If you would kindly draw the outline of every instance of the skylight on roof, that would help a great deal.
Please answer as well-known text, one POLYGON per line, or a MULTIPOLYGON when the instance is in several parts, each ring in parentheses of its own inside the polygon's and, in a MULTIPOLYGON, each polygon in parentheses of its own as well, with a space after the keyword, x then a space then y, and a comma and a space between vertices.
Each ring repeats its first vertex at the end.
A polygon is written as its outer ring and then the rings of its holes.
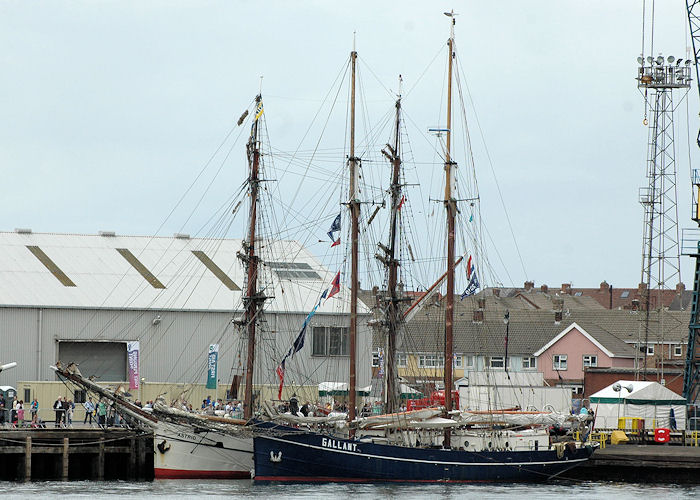
POLYGON ((314 271, 309 264, 305 263, 283 262, 267 262, 267 265, 274 270, 280 279, 303 279, 320 280, 321 278, 319 274, 314 271))
POLYGON ((620 298, 624 299, 629 297, 629 291, 623 291, 620 296, 620 298))
POLYGON ((580 291, 577 292, 576 291, 574 295, 578 297, 582 296, 582 292, 580 291))

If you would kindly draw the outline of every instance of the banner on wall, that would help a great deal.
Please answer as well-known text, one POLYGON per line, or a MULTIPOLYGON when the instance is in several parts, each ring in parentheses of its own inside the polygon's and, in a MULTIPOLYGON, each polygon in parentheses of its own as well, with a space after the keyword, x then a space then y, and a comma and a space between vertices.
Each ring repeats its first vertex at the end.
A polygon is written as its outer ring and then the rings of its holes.
POLYGON ((129 382, 129 390, 139 389, 140 380, 139 365, 139 341, 132 341, 127 343, 128 376, 129 382))
POLYGON ((206 389, 217 389, 217 366, 218 360, 219 344, 213 344, 209 346, 207 365, 207 378, 206 389))

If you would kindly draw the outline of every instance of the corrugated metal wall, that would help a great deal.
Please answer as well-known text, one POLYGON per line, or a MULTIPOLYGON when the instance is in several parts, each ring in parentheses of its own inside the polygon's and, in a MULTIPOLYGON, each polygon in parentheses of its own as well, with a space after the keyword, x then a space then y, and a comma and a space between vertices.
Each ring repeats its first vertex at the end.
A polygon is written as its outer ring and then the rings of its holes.
MULTIPOLYGON (((33 380, 50 381, 55 380, 54 372, 49 367, 57 361, 59 340, 77 340, 140 341, 141 377, 152 382, 187 383, 203 383, 206 379, 206 354, 211 343, 220 343, 218 377, 221 385, 228 387, 233 374, 241 374, 246 362, 246 339, 241 337, 231 321, 234 314, 225 312, 206 312, 66 309, 56 308, 51 309, 0 307, 0 362, 17 361, 18 367, 0 374, 0 385, 16 385, 18 380, 29 381, 33 380)), ((275 372, 276 365, 298 335, 305 316, 297 314, 271 314, 265 314, 266 332, 257 338, 257 352, 254 384, 275 386, 278 382, 275 372)), ((323 358, 310 356, 311 335, 309 329, 305 347, 288 365, 288 382, 305 386, 327 381, 344 381, 348 372, 348 358, 323 358)), ((371 374, 371 332, 364 318, 358 321, 358 386, 369 386, 371 374)), ((339 315, 316 314, 311 325, 347 325, 347 316, 339 315)), ((65 363, 75 360, 60 360, 65 363)))

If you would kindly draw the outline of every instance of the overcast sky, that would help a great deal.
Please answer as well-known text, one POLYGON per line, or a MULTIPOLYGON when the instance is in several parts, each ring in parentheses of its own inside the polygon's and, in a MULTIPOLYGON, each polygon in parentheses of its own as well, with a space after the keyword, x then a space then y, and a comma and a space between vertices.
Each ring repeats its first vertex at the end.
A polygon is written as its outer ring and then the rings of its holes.
MULTIPOLYGON (((450 28, 443 10, 458 11, 457 40, 468 87, 479 120, 470 124, 485 216, 492 236, 509 271, 499 275, 502 283, 520 285, 527 279, 554 285, 597 286, 603 279, 617 287, 636 286, 641 276, 642 209, 638 202, 638 189, 646 184, 647 128, 643 126, 644 104, 634 79, 642 41, 642 0, 501 2, 156 1, 136 2, 116 1, 0 2, 0 173, 0 230, 28 227, 36 232, 97 233, 100 229, 139 235, 195 232, 210 212, 220 206, 246 175, 243 150, 232 152, 232 166, 221 172, 195 218, 184 224, 187 214, 165 219, 259 89, 261 74, 270 138, 276 149, 294 152, 346 59, 356 36, 367 108, 389 109, 399 73, 409 90, 403 104, 413 123, 424 132, 439 119, 444 65, 442 52, 450 28), (525 268, 524 272, 514 247, 486 152, 490 156, 525 268)), ((697 158, 698 100, 695 86, 684 103, 677 92, 676 143, 680 227, 690 227, 689 151, 697 158)), ((655 50, 685 58, 689 44, 684 1, 656 2, 655 50)), ((691 264, 685 257, 683 280, 692 287, 691 264)), ((292 198, 295 186, 281 188, 282 197, 292 198)), ((419 131, 414 156, 423 154, 419 131)), ((344 133, 344 122, 333 126, 344 133)))

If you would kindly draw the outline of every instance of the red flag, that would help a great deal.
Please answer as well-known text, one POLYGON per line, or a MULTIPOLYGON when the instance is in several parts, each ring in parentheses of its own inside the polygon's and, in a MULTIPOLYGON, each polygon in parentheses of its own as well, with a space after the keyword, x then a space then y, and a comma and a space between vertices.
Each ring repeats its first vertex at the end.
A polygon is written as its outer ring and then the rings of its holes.
POLYGON ((337 240, 332 243, 331 248, 332 248, 339 245, 340 243, 340 238, 337 239, 337 240))
POLYGON ((473 270, 472 261, 472 256, 470 255, 468 259, 467 268, 467 279, 469 279, 471 278, 471 274, 473 270))
POLYGON ((340 270, 335 277, 332 282, 332 287, 328 295, 328 300, 340 291, 340 270))
POLYGON ((278 376, 280 380, 280 382, 278 394, 278 399, 281 399, 282 391, 284 380, 284 368, 283 364, 280 364, 276 369, 276 373, 278 376))
POLYGON ((405 195, 403 195, 398 205, 397 209, 400 211, 405 201, 405 195))

